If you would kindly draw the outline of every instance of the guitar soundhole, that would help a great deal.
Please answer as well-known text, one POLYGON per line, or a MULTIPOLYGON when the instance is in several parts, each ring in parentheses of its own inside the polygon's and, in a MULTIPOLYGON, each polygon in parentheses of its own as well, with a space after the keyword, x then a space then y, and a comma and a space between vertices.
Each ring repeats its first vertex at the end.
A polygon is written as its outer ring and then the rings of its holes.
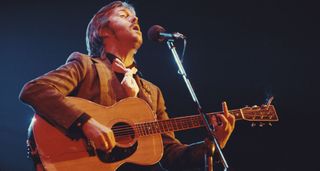
POLYGON ((131 125, 128 124, 123 122, 119 122, 115 124, 114 124, 111 129, 113 130, 118 147, 119 146, 123 147, 127 147, 133 145, 133 144, 135 140, 135 132, 131 125))
POLYGON ((111 152, 112 153, 107 153, 101 150, 97 150, 97 155, 101 161, 107 163, 116 162, 124 159, 130 156, 136 151, 138 144, 138 143, 135 139, 135 133, 133 128, 128 124, 123 122, 119 122, 119 123, 114 124, 111 129, 113 130, 115 137, 116 141, 116 145, 111 152))

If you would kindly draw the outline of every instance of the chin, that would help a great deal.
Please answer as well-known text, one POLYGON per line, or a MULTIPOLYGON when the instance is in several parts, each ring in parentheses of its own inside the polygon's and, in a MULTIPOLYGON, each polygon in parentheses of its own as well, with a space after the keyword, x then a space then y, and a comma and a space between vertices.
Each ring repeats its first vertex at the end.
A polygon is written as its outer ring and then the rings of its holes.
POLYGON ((140 48, 143 42, 143 41, 142 37, 140 37, 135 40, 135 44, 134 45, 136 49, 140 48))
POLYGON ((138 42, 137 41, 134 45, 134 48, 138 50, 141 46, 142 45, 142 41, 138 42))

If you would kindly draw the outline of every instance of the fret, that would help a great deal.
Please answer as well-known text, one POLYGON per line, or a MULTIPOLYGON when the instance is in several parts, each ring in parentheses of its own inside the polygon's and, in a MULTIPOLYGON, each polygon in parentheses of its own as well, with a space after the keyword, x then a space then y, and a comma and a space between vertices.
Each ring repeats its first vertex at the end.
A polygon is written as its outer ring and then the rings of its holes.
POLYGON ((185 127, 185 123, 183 119, 180 119, 180 124, 181 122, 182 129, 185 129, 186 125, 185 127))
POLYGON ((182 129, 181 128, 181 124, 180 124, 178 119, 174 118, 176 119, 174 119, 178 130, 182 129))
POLYGON ((184 129, 186 128, 184 119, 182 118, 183 119, 179 119, 183 130, 184 129))
POLYGON ((242 118, 241 111, 239 110, 232 110, 228 112, 235 116, 236 119, 241 119, 242 118))
POLYGON ((152 132, 150 125, 150 123, 146 123, 146 127, 148 134, 151 134, 152 132))
POLYGON ((184 117, 183 120, 182 118, 184 128, 188 128, 188 123, 184 117))
POLYGON ((150 134, 153 134, 154 132, 153 126, 152 123, 148 123, 148 129, 150 130, 150 134))
POLYGON ((174 120, 170 120, 171 125, 172 129, 172 131, 175 131, 176 130, 174 120))
POLYGON ((196 121, 197 121, 195 117, 192 117, 191 119, 192 123, 191 121, 192 125, 192 127, 196 127, 197 125, 196 121))
POLYGON ((156 126, 156 131, 157 133, 161 133, 160 125, 158 121, 155 122, 156 126))
POLYGON ((136 133, 137 131, 137 136, 141 136, 140 130, 139 129, 139 125, 135 125, 134 127, 136 133))
POLYGON ((196 125, 194 126, 200 126, 201 125, 200 118, 198 115, 196 118, 195 116, 195 123, 196 125))
POLYGON ((172 123, 174 130, 178 130, 176 123, 176 120, 174 119, 173 118, 172 123))
POLYGON ((149 123, 146 122, 145 125, 145 129, 147 133, 148 136, 151 132, 150 131, 149 123))
POLYGON ((171 131, 170 127, 170 123, 167 119, 166 124, 168 131, 171 131))
POLYGON ((179 118, 177 118, 175 119, 178 126, 179 130, 184 129, 182 127, 181 120, 180 122, 179 118))
POLYGON ((155 122, 151 122, 150 124, 152 132, 152 134, 155 134, 156 133, 156 129, 154 123, 155 122))
POLYGON ((141 135, 144 136, 146 135, 145 130, 144 130, 142 125, 140 124, 139 123, 139 128, 141 131, 141 135))
POLYGON ((168 131, 167 120, 164 122, 163 123, 165 132, 167 132, 168 131))
POLYGON ((160 132, 165 132, 163 125, 163 121, 160 121, 158 122, 160 127, 160 132))
POLYGON ((136 124, 135 127, 137 131, 139 136, 142 136, 141 130, 140 129, 139 124, 136 124))
POLYGON ((144 123, 144 130, 146 131, 146 135, 149 135, 150 133, 148 127, 148 123, 144 123))
POLYGON ((188 125, 188 120, 185 118, 183 118, 184 126, 185 124, 185 129, 190 127, 188 125))
POLYGON ((139 124, 139 126, 141 130, 143 136, 147 135, 146 134, 144 129, 143 124, 139 124))
POLYGON ((184 127, 184 129, 188 128, 188 123, 185 119, 184 117, 182 120, 184 127))
POLYGON ((156 129, 154 123, 155 122, 151 122, 150 124, 152 132, 152 134, 155 134, 156 133, 156 129))
POLYGON ((191 128, 193 127, 192 123, 192 119, 188 120, 186 120, 188 127, 191 128))
POLYGON ((168 123, 168 121, 167 119, 164 123, 165 129, 166 132, 170 131, 168 123))
POLYGON ((150 123, 152 128, 152 132, 153 134, 157 133, 157 131, 156 127, 155 122, 151 122, 153 123, 150 123))
POLYGON ((173 131, 174 130, 172 124, 171 120, 168 120, 167 124, 168 122, 168 125, 169 131, 173 131))
POLYGON ((193 117, 191 118, 190 119, 190 124, 192 128, 195 127, 195 118, 193 117))

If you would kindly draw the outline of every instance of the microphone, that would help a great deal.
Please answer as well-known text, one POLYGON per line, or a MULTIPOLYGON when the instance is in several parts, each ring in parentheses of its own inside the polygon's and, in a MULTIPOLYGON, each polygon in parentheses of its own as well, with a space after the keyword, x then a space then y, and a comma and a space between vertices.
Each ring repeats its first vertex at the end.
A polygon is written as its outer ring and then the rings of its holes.
POLYGON ((158 25, 153 25, 155 26, 150 27, 148 31, 148 38, 153 41, 161 43, 162 42, 169 39, 186 39, 186 37, 182 34, 177 32, 171 33, 166 33, 166 31, 162 26, 158 25))

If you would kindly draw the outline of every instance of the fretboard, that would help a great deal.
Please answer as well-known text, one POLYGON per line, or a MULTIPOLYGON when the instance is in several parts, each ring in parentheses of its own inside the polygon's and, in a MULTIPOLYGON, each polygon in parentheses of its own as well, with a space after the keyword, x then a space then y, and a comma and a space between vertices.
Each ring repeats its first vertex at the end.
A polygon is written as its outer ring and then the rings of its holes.
MULTIPOLYGON (((135 129, 139 136, 147 136, 152 134, 156 134, 168 132, 173 131, 178 131, 196 128, 203 127, 204 125, 202 117, 199 115, 191 115, 191 116, 172 118, 174 119, 156 121, 140 123, 135 124, 135 129)), ((235 109, 237 110, 229 110, 229 114, 230 113, 235 116, 236 120, 242 119, 241 110, 239 109, 235 109)), ((220 113, 224 113, 222 112, 215 112, 211 113, 207 113, 210 118, 214 115, 220 113)))

